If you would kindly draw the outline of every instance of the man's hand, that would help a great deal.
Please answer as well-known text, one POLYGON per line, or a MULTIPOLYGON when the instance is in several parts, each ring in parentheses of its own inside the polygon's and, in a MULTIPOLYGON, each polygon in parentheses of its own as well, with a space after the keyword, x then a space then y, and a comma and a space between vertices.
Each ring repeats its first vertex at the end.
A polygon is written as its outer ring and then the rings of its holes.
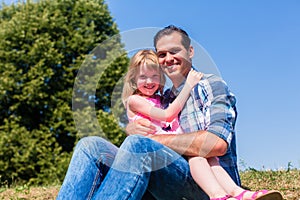
POLYGON ((142 135, 154 134, 157 131, 155 126, 153 125, 152 124, 149 120, 145 119, 140 119, 133 122, 130 122, 126 127, 126 131, 127 135, 139 134, 142 135))

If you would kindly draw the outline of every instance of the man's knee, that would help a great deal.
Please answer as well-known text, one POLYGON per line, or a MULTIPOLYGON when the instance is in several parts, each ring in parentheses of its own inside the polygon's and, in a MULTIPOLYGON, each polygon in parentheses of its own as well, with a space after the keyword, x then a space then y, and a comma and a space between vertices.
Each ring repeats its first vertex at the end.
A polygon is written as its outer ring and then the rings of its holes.
POLYGON ((139 151, 149 143, 150 139, 144 136, 140 135, 131 135, 127 137, 126 138, 122 144, 121 147, 123 149, 127 149, 129 151, 133 151, 137 150, 139 151))
POLYGON ((79 150, 83 151, 88 152, 98 151, 102 149, 105 151, 107 151, 104 149, 113 149, 111 148, 115 146, 114 145, 108 141, 101 137, 95 136, 88 136, 80 139, 76 146, 75 150, 79 150))
POLYGON ((87 136, 82 138, 78 141, 78 142, 76 146, 76 147, 80 147, 80 148, 85 147, 92 146, 90 145, 95 145, 95 143, 97 143, 103 139, 101 137, 93 136, 87 136))

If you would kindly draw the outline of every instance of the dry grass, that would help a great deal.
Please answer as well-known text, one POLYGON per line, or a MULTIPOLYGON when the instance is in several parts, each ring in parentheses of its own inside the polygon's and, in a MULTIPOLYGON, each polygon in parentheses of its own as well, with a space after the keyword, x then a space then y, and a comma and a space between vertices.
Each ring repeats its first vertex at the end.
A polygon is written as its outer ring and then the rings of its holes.
POLYGON ((0 191, 0 199, 3 200, 55 200, 56 197, 59 190, 59 186, 43 187, 35 187, 19 186, 21 187, 9 188, 11 189, 5 188, 6 189, 2 188, 0 191))
POLYGON ((267 189, 272 190, 276 190, 280 191, 283 195, 284 199, 291 200, 300 200, 300 170, 290 170, 268 171, 258 171, 254 169, 250 169, 246 171, 241 173, 241 177, 243 185, 251 189, 252 190, 267 189))
MULTIPOLYGON (((285 200, 300 200, 300 171, 298 170, 269 171, 258 171, 254 169, 249 169, 241 173, 241 177, 243 186, 248 188, 252 190, 267 189, 271 189, 280 191, 283 195, 285 200)), ((22 186, 11 188, 0 188, 0 200, 29 200, 33 199, 38 200, 54 200, 59 190, 59 186, 45 187, 30 187, 26 186, 22 186)))

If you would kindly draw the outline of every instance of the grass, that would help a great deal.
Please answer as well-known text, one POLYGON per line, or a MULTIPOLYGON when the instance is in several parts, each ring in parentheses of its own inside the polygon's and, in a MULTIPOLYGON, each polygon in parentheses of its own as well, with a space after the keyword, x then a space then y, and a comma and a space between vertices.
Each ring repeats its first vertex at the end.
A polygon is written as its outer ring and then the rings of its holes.
MULTIPOLYGON (((272 171, 260 171, 250 168, 240 173, 243 186, 246 188, 253 190, 266 189, 273 190, 277 190, 281 192, 286 200, 300 200, 300 170, 293 169, 272 171)), ((29 200, 33 199, 38 200, 54 200, 58 192, 60 186, 38 187, 30 187, 26 185, 21 186, 17 186, 12 188, 0 188, 0 200, 29 200)))
POLYGON ((253 169, 249 169, 245 171, 241 173, 240 173, 243 186, 247 187, 252 190, 266 189, 273 190, 277 190, 281 192, 284 197, 284 199, 291 200, 300 200, 300 170, 293 169, 285 170, 271 171, 273 170, 267 171, 260 171, 253 169))
POLYGON ((13 188, 1 188, 0 191, 0 200, 55 200, 56 197, 59 190, 59 186, 36 187, 30 187, 25 185, 23 186, 17 186, 13 188))

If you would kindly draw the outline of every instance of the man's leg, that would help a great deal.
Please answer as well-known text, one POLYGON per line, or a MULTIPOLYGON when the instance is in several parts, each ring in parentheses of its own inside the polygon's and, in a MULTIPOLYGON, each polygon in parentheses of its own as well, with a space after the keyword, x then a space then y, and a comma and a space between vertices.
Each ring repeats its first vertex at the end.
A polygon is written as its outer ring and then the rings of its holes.
POLYGON ((137 135, 133 135, 126 138, 118 151, 113 164, 106 177, 102 183, 99 189, 95 194, 94 199, 125 200, 129 199, 136 200, 140 200, 147 189, 155 198, 160 199, 208 199, 208 197, 198 186, 193 180, 190 174, 189 166, 186 160, 177 153, 155 141, 143 136, 137 135))
POLYGON ((90 136, 81 139, 76 146, 65 178, 58 195, 57 200, 69 200, 91 199, 94 193, 99 187, 104 178, 113 162, 115 156, 118 150, 118 148, 109 142, 104 139, 100 137, 90 136))
POLYGON ((169 165, 159 170, 151 172, 151 175, 148 187, 148 191, 150 191, 155 198, 161 200, 177 199, 184 200, 194 200, 199 199, 204 200, 209 199, 208 195, 202 190, 194 180, 191 175, 190 171, 190 167, 186 159, 180 157, 169 165))

